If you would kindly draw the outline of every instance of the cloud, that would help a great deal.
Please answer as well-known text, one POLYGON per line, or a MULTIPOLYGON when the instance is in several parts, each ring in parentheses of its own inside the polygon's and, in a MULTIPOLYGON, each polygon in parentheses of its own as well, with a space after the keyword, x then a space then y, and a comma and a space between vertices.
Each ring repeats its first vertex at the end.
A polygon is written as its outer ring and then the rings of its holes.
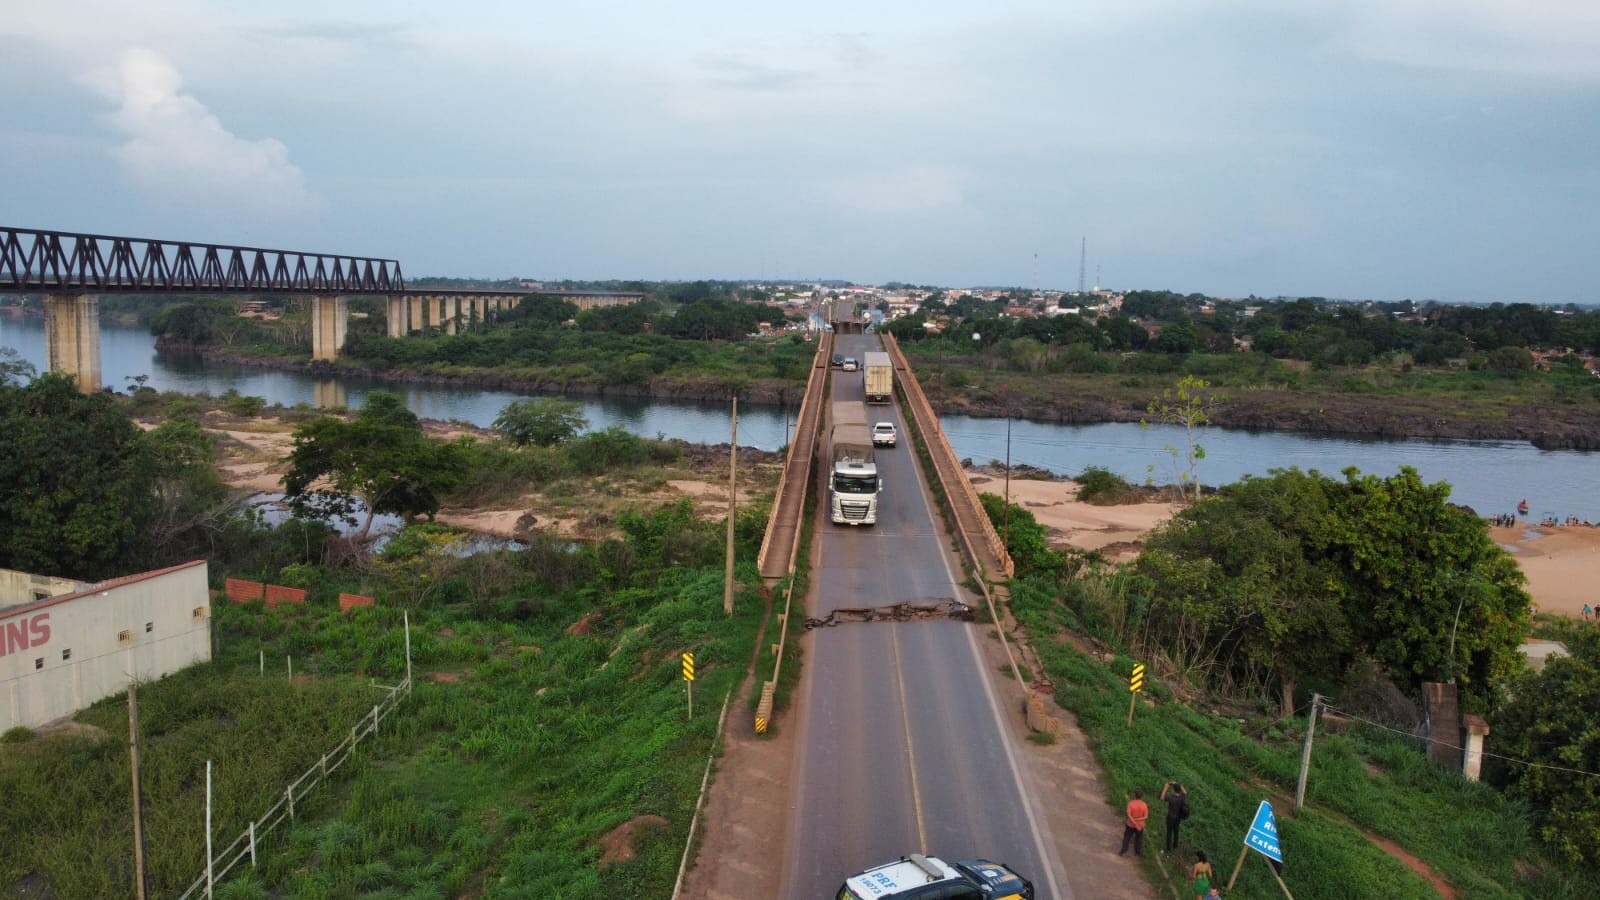
POLYGON ((802 70, 773 66, 742 53, 721 51, 701 53, 695 61, 705 81, 719 87, 751 91, 777 91, 790 89, 810 79, 813 73, 802 70))
POLYGON ((826 189, 827 196, 836 204, 856 211, 879 214, 894 214, 925 211, 962 204, 964 198, 960 185, 961 179, 957 172, 940 166, 914 165, 888 171, 862 174, 836 181, 826 189))
POLYGON ((305 187, 303 172, 289 161, 286 145, 273 138, 249 140, 236 136, 199 100, 184 91, 180 73, 160 55, 147 49, 129 49, 122 54, 114 71, 93 74, 89 80, 120 107, 108 119, 126 139, 113 152, 125 175, 139 187, 164 195, 255 212, 298 213, 322 208, 324 201, 305 187))

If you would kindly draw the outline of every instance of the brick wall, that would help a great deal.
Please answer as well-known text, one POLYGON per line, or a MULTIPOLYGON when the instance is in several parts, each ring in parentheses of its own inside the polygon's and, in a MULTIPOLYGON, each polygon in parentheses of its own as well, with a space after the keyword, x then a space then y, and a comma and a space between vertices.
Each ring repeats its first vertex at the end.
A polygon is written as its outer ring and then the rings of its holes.
POLYGON ((231 602, 240 603, 261 599, 265 588, 265 583, 228 578, 225 584, 225 593, 231 602))

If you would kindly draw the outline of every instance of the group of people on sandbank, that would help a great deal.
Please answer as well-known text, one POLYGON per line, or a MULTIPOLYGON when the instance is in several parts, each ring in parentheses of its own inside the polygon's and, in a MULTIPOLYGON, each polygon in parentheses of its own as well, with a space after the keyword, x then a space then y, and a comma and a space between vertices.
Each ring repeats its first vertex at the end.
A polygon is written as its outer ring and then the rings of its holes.
POLYGON ((1580 519, 1576 516, 1568 516, 1564 519, 1559 520, 1552 516, 1547 516, 1540 521, 1541 527, 1586 527, 1590 528, 1597 527, 1598 523, 1594 523, 1586 519, 1580 519))
MULTIPOLYGON (((1564 518, 1560 518, 1553 516, 1545 516, 1538 523, 1540 527, 1582 527, 1591 528, 1600 527, 1600 522, 1593 522, 1587 519, 1583 519, 1575 515, 1569 515, 1564 518)), ((1504 513, 1493 515, 1489 517, 1490 524, 1495 527, 1516 527, 1519 523, 1519 515, 1515 513, 1504 513)))
MULTIPOLYGON (((1180 782, 1170 781, 1165 783, 1158 799, 1166 803, 1164 845, 1161 852, 1165 856, 1178 851, 1180 826, 1191 814, 1188 792, 1180 782)), ((1149 808, 1141 790, 1135 790, 1125 809, 1125 827, 1119 856, 1126 855, 1131 845, 1135 856, 1142 856, 1143 836, 1149 815, 1149 808)), ((1196 849, 1195 860, 1186 876, 1194 897, 1198 899, 1221 897, 1220 889, 1212 884, 1215 874, 1205 852, 1196 849)))

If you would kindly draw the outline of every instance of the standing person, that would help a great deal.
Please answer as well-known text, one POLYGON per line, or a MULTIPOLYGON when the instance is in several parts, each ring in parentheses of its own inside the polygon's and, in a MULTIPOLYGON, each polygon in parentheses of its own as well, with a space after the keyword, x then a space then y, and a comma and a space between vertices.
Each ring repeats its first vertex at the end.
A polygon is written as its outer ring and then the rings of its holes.
POLYGON ((1128 803, 1125 810, 1126 818, 1123 838, 1119 856, 1125 855, 1131 840, 1135 856, 1142 856, 1142 839, 1149 813, 1148 806, 1142 798, 1142 791, 1134 790, 1132 799, 1128 803))
POLYGON ((1164 784, 1160 798, 1166 802, 1164 847, 1162 852, 1170 852, 1177 849, 1179 841, 1179 831, 1181 822, 1189 816, 1188 797, 1187 792, 1180 782, 1170 781, 1164 784))
POLYGON ((1192 866, 1190 876, 1195 898, 1203 898, 1209 896, 1215 896, 1210 881, 1214 874, 1212 867, 1203 851, 1196 851, 1196 863, 1192 866))

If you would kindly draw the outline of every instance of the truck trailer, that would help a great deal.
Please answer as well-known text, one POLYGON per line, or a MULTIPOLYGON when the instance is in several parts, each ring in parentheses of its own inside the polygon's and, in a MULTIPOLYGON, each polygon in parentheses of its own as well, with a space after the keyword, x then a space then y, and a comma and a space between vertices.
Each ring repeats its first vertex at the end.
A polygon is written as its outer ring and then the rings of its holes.
POLYGON ((865 373, 864 378, 866 403, 887 403, 892 401, 893 393, 893 369, 888 352, 874 351, 865 353, 865 373))
POLYGON ((872 525, 876 522, 881 481, 878 475, 872 438, 867 422, 865 406, 858 401, 834 401, 831 406, 830 456, 829 479, 831 519, 835 524, 872 525))

